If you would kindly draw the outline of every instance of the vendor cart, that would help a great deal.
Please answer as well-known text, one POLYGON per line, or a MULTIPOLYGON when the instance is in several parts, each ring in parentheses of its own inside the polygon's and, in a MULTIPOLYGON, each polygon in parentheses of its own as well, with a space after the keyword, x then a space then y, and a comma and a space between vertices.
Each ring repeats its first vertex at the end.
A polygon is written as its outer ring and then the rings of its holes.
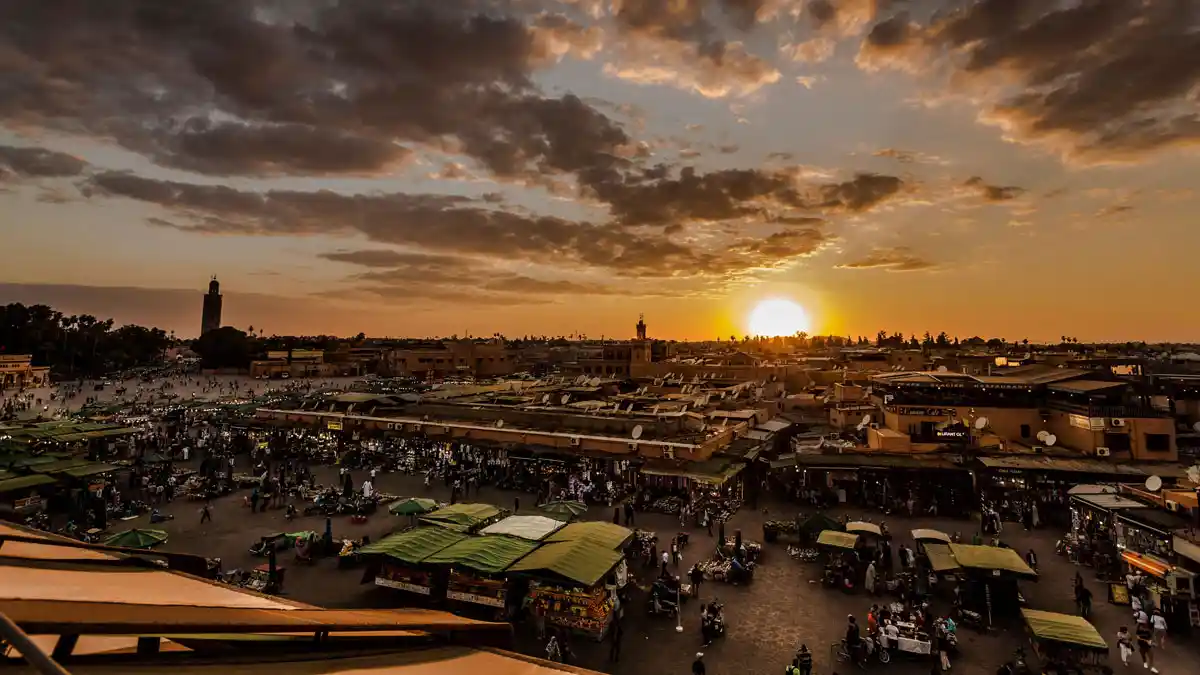
POLYGON ((1033 653, 1040 665, 1040 672, 1050 675, 1065 675, 1079 673, 1098 673, 1109 675, 1113 672, 1107 661, 1109 646, 1093 625, 1082 617, 1023 608, 1022 612, 1033 653))
POLYGON ((271 579, 271 567, 269 563, 264 563, 254 568, 245 584, 246 588, 262 593, 275 594, 281 593, 284 585, 286 566, 276 566, 274 570, 274 580, 271 579))

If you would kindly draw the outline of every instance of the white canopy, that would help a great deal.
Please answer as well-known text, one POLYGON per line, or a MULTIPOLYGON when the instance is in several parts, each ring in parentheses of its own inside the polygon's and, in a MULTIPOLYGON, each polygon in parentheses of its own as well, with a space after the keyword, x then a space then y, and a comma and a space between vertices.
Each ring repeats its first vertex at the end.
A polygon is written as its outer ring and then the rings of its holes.
POLYGON ((564 526, 565 522, 541 515, 513 515, 483 529, 480 533, 486 535, 492 534, 507 535, 532 541, 540 541, 564 526))

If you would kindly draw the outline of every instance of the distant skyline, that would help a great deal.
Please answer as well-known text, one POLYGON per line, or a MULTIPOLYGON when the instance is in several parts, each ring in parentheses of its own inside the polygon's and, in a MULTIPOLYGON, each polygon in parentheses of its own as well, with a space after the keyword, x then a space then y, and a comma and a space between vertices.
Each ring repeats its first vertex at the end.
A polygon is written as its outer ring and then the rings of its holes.
POLYGON ((1200 8, 1177 0, 297 0, 150 2, 145 0, 50 0, 0 4, 0 225, 6 242, 0 301, 32 303, 195 335, 209 276, 222 283, 224 324, 282 334, 631 336, 642 312, 652 337, 701 340, 747 334, 755 307, 775 298, 803 306, 813 333, 873 336, 877 330, 1048 341, 1066 333, 1087 341, 1200 341, 1200 276, 1191 272, 1200 242, 1200 113, 1200 8))

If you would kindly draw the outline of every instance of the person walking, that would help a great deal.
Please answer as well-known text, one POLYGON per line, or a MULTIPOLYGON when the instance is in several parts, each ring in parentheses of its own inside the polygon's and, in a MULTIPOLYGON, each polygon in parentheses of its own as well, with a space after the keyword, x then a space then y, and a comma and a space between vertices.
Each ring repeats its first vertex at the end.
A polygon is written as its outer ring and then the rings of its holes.
POLYGON ((1123 625, 1117 633, 1117 642, 1120 655, 1123 665, 1128 666, 1129 657, 1133 654, 1133 647, 1131 637, 1127 627, 1123 625))
POLYGON ((1136 633, 1138 650, 1143 664, 1143 669, 1148 669, 1155 674, 1159 673, 1158 669, 1154 666, 1153 641, 1152 632, 1148 624, 1137 624, 1136 633))
POLYGON ((200 523, 203 524, 206 522, 212 522, 211 507, 210 502, 206 501, 203 506, 201 510, 201 514, 200 523))
POLYGON ((1167 629, 1167 622, 1160 608, 1155 608, 1150 618, 1150 623, 1152 631, 1152 635, 1155 645, 1159 648, 1164 648, 1167 629))

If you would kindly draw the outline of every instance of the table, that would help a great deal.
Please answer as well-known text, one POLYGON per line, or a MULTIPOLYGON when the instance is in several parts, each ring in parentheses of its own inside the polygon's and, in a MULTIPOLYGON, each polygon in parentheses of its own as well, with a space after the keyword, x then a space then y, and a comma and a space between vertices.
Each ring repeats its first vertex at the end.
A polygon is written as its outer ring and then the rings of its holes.
POLYGON ((897 639, 897 643, 896 648, 900 651, 916 654, 926 655, 931 654, 932 643, 927 641, 922 641, 914 639, 901 637, 897 639))

